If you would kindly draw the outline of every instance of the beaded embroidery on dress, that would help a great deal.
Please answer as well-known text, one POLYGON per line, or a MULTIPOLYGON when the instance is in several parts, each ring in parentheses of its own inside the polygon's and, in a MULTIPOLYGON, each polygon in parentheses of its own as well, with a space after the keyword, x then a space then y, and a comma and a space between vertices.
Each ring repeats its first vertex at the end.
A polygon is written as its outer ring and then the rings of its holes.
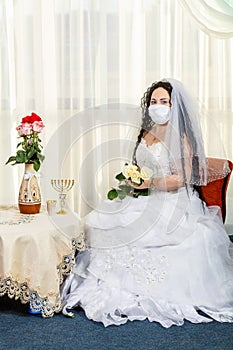
MULTIPOLYGON (((233 260, 229 250, 232 246, 220 218, 218 207, 205 208, 195 192, 190 188, 181 188, 174 191, 164 192, 160 191, 151 193, 149 197, 127 198, 121 201, 104 201, 101 206, 87 215, 85 227, 89 249, 78 254, 75 265, 71 274, 65 281, 62 288, 63 314, 69 314, 67 310, 80 306, 84 309, 87 317, 95 321, 102 322, 104 326, 124 324, 128 321, 148 319, 159 323, 166 328, 175 325, 182 325, 186 319, 193 323, 210 322, 214 319, 221 322, 233 322, 233 260), (203 311, 206 316, 200 315, 199 310, 203 311)), ((170 174, 168 163, 168 154, 162 143, 158 143, 148 146, 143 139, 137 150, 137 159, 140 166, 145 165, 153 169, 154 177, 170 174)))

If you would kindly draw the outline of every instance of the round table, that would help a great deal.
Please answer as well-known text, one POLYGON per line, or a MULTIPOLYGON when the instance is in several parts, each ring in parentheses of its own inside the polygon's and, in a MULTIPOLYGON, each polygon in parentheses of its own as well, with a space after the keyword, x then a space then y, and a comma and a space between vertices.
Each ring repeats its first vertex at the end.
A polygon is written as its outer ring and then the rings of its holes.
POLYGON ((32 311, 36 312, 40 310, 43 317, 50 317, 61 310, 60 287, 64 277, 69 274, 75 261, 75 253, 85 249, 85 240, 80 218, 76 213, 70 211, 65 215, 56 215, 48 216, 46 211, 33 215, 20 214, 18 210, 13 207, 0 207, 0 296, 6 295, 10 298, 20 299, 21 303, 26 303, 30 302, 30 307, 32 311))

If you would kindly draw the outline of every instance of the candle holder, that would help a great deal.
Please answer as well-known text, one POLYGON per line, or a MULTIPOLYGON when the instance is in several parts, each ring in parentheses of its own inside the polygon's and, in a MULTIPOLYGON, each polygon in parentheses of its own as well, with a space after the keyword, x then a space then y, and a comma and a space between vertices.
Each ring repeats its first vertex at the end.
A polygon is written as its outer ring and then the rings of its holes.
POLYGON ((74 185, 74 180, 68 179, 52 179, 51 182, 52 186, 59 194, 60 210, 56 213, 59 214, 63 214, 61 215, 67 214, 67 211, 64 209, 66 205, 66 198, 67 192, 71 190, 71 189, 74 185))

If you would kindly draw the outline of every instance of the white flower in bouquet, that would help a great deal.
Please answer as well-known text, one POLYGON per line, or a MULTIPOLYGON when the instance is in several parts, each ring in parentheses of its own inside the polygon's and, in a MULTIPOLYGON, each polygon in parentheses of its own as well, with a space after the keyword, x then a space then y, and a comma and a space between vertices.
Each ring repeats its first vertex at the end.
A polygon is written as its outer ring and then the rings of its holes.
POLYGON ((149 168, 145 166, 143 166, 140 171, 141 177, 144 181, 147 180, 148 180, 152 177, 153 173, 153 171, 149 168))
POLYGON ((138 166, 132 164, 128 164, 126 163, 123 168, 122 173, 125 177, 126 179, 130 179, 136 184, 140 185, 141 183, 141 177, 138 166))
POLYGON ((125 164, 121 173, 118 174, 114 177, 119 181, 119 185, 118 188, 114 188, 109 191, 107 197, 111 200, 118 198, 123 199, 127 196, 125 195, 131 196, 136 198, 140 195, 148 195, 148 189, 136 189, 131 186, 126 180, 131 180, 133 184, 140 186, 145 180, 149 180, 152 176, 153 175, 153 171, 149 168, 145 166, 143 166, 140 170, 140 167, 134 164, 130 163, 125 163, 125 164))

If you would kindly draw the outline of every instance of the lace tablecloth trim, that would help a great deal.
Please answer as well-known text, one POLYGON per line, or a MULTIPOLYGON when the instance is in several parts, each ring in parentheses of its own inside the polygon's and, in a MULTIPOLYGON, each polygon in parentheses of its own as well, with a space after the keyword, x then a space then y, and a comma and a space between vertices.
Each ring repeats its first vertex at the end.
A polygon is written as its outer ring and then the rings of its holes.
POLYGON ((56 298, 56 303, 53 305, 46 296, 45 298, 40 297, 36 291, 30 291, 30 290, 26 282, 20 283, 14 280, 10 276, 4 279, 0 279, 0 297, 6 294, 10 299, 14 299, 16 300, 20 299, 21 303, 25 304, 30 302, 30 307, 34 312, 41 311, 42 316, 45 318, 53 316, 55 312, 57 313, 61 311, 61 300, 59 294, 56 298))
POLYGON ((33 312, 41 311, 42 316, 45 318, 51 317, 55 314, 53 313, 58 313, 60 312, 62 308, 60 296, 58 295, 56 296, 56 300, 54 304, 51 303, 47 297, 45 298, 41 298, 38 294, 37 292, 30 292, 30 307, 33 312))
MULTIPOLYGON (((36 312, 41 311, 41 313, 44 318, 51 317, 56 313, 61 312, 61 302, 60 295, 56 295, 56 300, 54 304, 52 304, 48 297, 43 298, 39 296, 36 291, 31 291, 28 286, 27 282, 20 283, 14 280, 9 276, 0 280, 0 297, 6 294, 10 299, 14 299, 16 300, 20 299, 21 303, 25 304, 30 302, 30 307, 32 311, 36 312)), ((60 285, 63 281, 63 278, 69 274, 75 262, 75 255, 77 250, 85 250, 85 246, 84 233, 82 233, 77 237, 72 239, 72 252, 68 255, 64 256, 61 264, 57 267, 59 278, 60 285)))
POLYGON ((63 260, 61 264, 59 264, 58 268, 57 266, 60 284, 62 284, 65 276, 69 275, 75 263, 75 259, 76 251, 82 251, 86 249, 85 240, 85 236, 83 232, 77 237, 72 239, 72 252, 69 254, 63 257, 63 260))
POLYGON ((20 299, 21 303, 25 304, 29 302, 30 298, 30 291, 26 282, 20 283, 16 281, 15 281, 10 277, 8 277, 4 279, 0 279, 0 297, 6 294, 7 294, 10 299, 16 298, 14 299, 16 300, 20 299))

